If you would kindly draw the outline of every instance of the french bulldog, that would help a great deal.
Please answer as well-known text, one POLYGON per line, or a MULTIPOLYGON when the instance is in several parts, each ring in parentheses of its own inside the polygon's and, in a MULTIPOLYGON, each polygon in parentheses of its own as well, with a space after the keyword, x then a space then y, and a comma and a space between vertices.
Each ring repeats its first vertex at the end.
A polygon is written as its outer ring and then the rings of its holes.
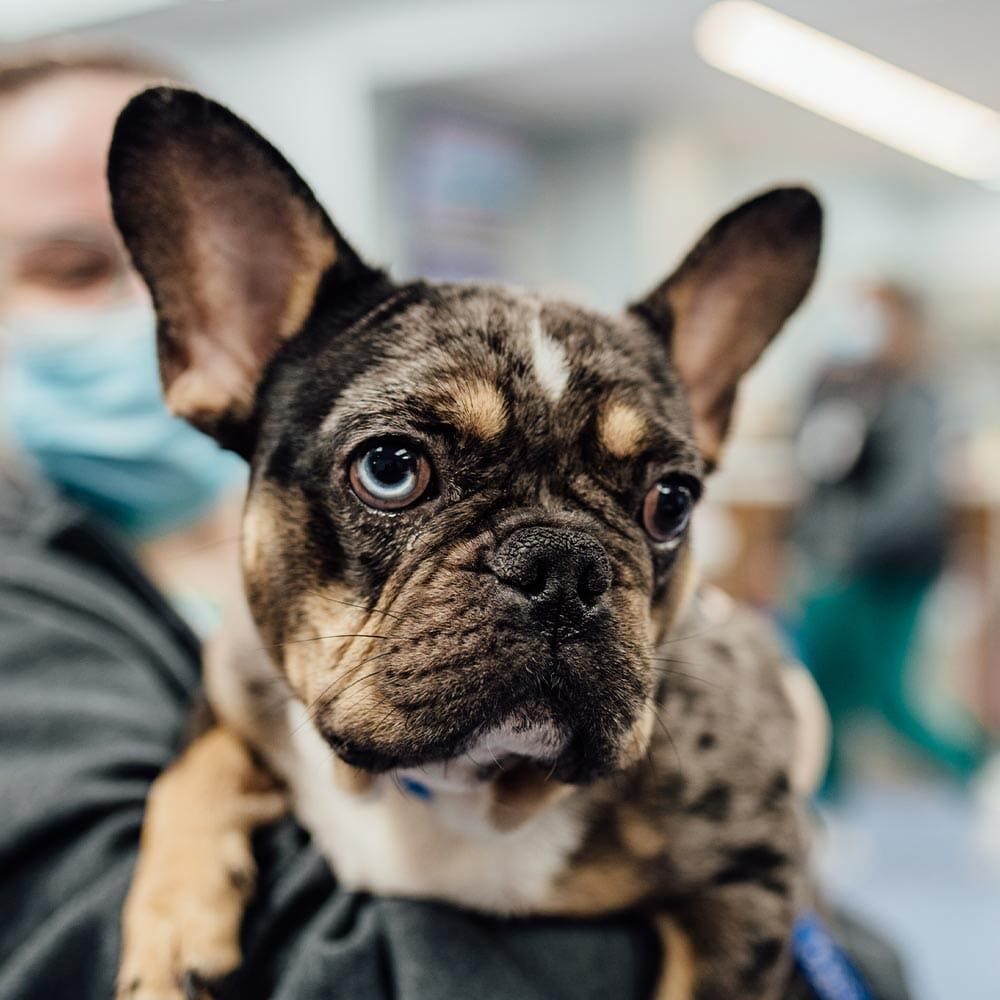
POLYGON ((441 900, 495 914, 580 916, 642 910, 660 931, 665 952, 659 1000, 766 1000, 780 996, 790 974, 789 929, 809 895, 799 739, 785 677, 789 658, 767 622, 697 582, 689 526, 706 477, 718 461, 740 381, 805 296, 815 276, 821 240, 821 207, 812 193, 796 186, 770 190, 719 218, 664 283, 617 315, 489 284, 398 283, 352 250, 287 160, 236 115, 194 92, 157 87, 134 98, 118 120, 107 168, 115 219, 157 309, 159 363, 168 407, 251 464, 240 546, 248 620, 229 622, 222 645, 206 653, 205 682, 214 720, 152 787, 135 879, 124 911, 119 997, 142 1000, 192 996, 240 963, 239 924, 255 878, 250 833, 291 808, 346 888, 441 900))

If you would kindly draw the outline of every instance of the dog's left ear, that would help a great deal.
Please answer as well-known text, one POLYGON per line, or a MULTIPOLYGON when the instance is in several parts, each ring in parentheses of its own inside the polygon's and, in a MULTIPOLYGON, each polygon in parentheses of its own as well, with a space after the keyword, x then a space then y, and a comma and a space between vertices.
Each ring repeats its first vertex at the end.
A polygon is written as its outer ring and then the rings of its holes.
POLYGON ((673 362, 688 395, 698 444, 708 463, 716 463, 732 414, 738 383, 804 298, 814 280, 821 242, 822 210, 817 198, 805 188, 777 188, 741 205, 717 221, 667 280, 633 308, 668 339, 673 362))
POLYGON ((283 157, 253 129, 227 109, 193 92, 158 86, 133 98, 118 119, 109 155, 108 176, 115 220, 136 266, 150 288, 158 316, 158 355, 167 404, 174 412, 239 452, 249 451, 256 390, 266 366, 284 342, 298 331, 311 313, 321 279, 346 287, 375 272, 364 265, 332 224, 309 189, 283 157))

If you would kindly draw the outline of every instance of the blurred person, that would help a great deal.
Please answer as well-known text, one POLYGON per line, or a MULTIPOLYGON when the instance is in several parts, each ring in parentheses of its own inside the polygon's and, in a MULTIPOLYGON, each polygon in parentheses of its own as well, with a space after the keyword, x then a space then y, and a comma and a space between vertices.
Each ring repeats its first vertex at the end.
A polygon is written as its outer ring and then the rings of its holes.
POLYGON ((117 113, 131 95, 169 74, 152 60, 117 53, 53 54, 28 55, 0 66, 0 432, 8 466, 21 465, 21 475, 37 475, 111 524, 139 555, 147 571, 206 628, 215 602, 214 588, 227 586, 213 541, 237 536, 237 495, 244 464, 168 412, 162 400, 155 351, 155 318, 145 287, 129 265, 112 220, 105 178, 106 152, 117 113))
POLYGON ((799 638, 803 658, 814 674, 827 701, 833 724, 833 743, 826 787, 833 792, 842 778, 844 721, 860 710, 875 711, 907 742, 962 778, 975 767, 976 754, 947 740, 921 719, 908 699, 908 669, 922 604, 944 563, 949 517, 942 475, 940 416, 932 387, 922 370, 924 328, 920 305, 914 296, 897 285, 879 284, 865 290, 858 300, 852 322, 839 336, 834 361, 823 371, 814 388, 796 442, 797 465, 814 487, 800 514, 795 537, 803 568, 799 638))

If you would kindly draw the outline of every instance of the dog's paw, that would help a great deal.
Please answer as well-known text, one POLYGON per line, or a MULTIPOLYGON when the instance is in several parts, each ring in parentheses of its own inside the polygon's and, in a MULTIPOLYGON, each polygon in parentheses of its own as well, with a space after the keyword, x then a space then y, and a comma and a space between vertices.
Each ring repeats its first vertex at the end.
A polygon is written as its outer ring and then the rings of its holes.
POLYGON ((216 730, 195 741, 184 756, 154 783, 147 805, 138 864, 122 916, 122 950, 116 1000, 210 1000, 214 985, 241 964, 240 929, 246 903, 254 889, 256 870, 250 839, 254 829, 279 817, 287 808, 286 798, 258 768, 244 747, 227 732, 216 730))
POLYGON ((138 875, 123 916, 123 954, 118 979, 117 1000, 208 1000, 216 995, 214 986, 241 963, 239 931, 247 897, 255 881, 251 857, 234 856, 235 843, 230 842, 228 857, 216 857, 214 865, 205 856, 189 860, 183 872, 144 868, 138 875))
POLYGON ((219 985, 225 974, 210 979, 190 968, 174 982, 167 984, 161 983, 157 985, 150 979, 139 975, 128 981, 123 978, 126 970, 122 969, 123 977, 119 982, 115 994, 115 1000, 217 1000, 220 995, 219 985))

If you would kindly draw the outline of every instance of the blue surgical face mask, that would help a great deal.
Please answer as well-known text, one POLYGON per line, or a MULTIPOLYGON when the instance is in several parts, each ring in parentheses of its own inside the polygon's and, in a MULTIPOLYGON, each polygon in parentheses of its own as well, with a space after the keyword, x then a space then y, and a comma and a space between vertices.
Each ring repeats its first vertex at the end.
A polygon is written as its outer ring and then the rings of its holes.
POLYGON ((11 317, 3 323, 3 350, 0 354, 0 427, 59 489, 139 539, 153 537, 194 521, 207 512, 224 488, 245 478, 245 463, 168 412, 162 398, 155 352, 155 317, 145 303, 132 303, 103 309, 11 317))

